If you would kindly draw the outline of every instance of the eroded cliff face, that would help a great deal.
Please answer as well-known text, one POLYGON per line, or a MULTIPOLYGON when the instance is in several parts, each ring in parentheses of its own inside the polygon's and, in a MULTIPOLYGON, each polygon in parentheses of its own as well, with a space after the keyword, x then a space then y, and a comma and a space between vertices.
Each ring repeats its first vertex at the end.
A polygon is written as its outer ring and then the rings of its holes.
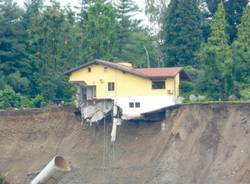
POLYGON ((163 143, 166 147, 158 159, 156 168, 148 183, 167 183, 172 184, 176 183, 181 184, 187 183, 212 184, 218 184, 249 183, 250 169, 249 165, 250 153, 250 105, 244 105, 213 104, 215 105, 200 105, 184 106, 177 110, 175 115, 171 116, 166 122, 171 126, 168 128, 172 133, 167 144, 163 143), (174 123, 170 125, 172 121, 174 123))
POLYGON ((72 172, 65 176, 60 183, 84 184, 89 183, 93 184, 106 183, 118 183, 181 184, 250 184, 250 104, 210 104, 208 105, 183 105, 170 111, 166 120, 166 131, 161 131, 161 122, 125 122, 118 129, 117 139, 114 145, 110 145, 110 137, 111 125, 109 120, 95 127, 90 127, 86 130, 81 127, 80 121, 75 115, 73 108, 59 108, 27 111, 5 112, 0 112, 0 173, 6 173, 9 181, 15 184, 21 184, 26 183, 56 155, 61 155, 71 162, 73 168, 72 172))

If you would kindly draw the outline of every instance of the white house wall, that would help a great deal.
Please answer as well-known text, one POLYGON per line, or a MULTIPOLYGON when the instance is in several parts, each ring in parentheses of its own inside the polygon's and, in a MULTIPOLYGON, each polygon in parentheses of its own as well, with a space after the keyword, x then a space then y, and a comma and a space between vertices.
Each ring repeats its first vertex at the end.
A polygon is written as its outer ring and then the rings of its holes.
POLYGON ((114 103, 121 108, 122 108, 123 112, 122 115, 123 113, 122 119, 131 119, 140 117, 142 113, 153 111, 158 109, 176 104, 176 97, 172 96, 132 96, 130 97, 122 97, 114 99, 115 101, 114 103), (140 107, 135 107, 135 103, 138 102, 140 103, 140 107), (134 107, 133 108, 129 107, 129 103, 134 103, 134 107))

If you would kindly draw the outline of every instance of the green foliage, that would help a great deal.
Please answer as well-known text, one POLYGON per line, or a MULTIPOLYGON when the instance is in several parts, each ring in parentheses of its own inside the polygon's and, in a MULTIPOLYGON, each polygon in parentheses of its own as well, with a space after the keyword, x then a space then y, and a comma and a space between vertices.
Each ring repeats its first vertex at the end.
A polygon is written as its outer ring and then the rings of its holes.
POLYGON ((169 66, 173 66, 180 65, 178 66, 189 65, 196 66, 197 64, 195 56, 196 52, 199 48, 202 41, 201 19, 201 15, 196 0, 172 0, 169 5, 166 11, 163 22, 162 39, 164 41, 163 46, 163 53, 165 57, 166 65, 169 66))
POLYGON ((119 23, 118 37, 117 38, 116 45, 117 49, 116 53, 115 53, 117 57, 121 59, 125 59, 124 56, 125 48, 127 44, 131 43, 132 40, 130 36, 130 32, 133 28, 131 27, 133 26, 131 18, 134 13, 138 10, 138 8, 132 0, 119 0, 118 2, 117 11, 119 23))
POLYGON ((15 3, 11 0, 3 0, 3 3, 0 4, 0 60, 0 70, 3 75, 8 75, 17 71, 18 70, 24 76, 27 72, 28 67, 27 69, 25 46, 25 40, 23 40, 23 37, 25 37, 25 30, 22 24, 18 19, 23 15, 23 13, 21 9, 17 7, 16 3, 15 3))
POLYGON ((21 98, 19 94, 15 93, 15 92, 11 87, 7 87, 3 90, 0 90, 0 109, 3 109, 9 107, 19 107, 20 105, 20 98, 21 98))
POLYGON ((21 93, 27 94, 29 93, 29 89, 30 83, 29 79, 25 77, 22 77, 19 71, 18 71, 14 73, 13 73, 6 77, 6 80, 9 85, 12 86, 15 91, 19 91, 21 93))
POLYGON ((224 5, 220 2, 218 9, 213 18, 211 25, 211 34, 208 39, 207 43, 203 44, 199 52, 198 57, 200 61, 201 67, 205 72, 201 78, 199 89, 200 87, 199 91, 215 99, 227 100, 232 93, 233 89, 232 70, 232 53, 230 48, 229 43, 228 37, 225 31, 226 31, 227 24, 225 18, 225 12, 224 5))
POLYGON ((112 53, 114 46, 115 41, 117 34, 117 26, 118 24, 116 18, 116 11, 112 5, 108 3, 109 4, 104 4, 99 0, 97 0, 94 4, 89 7, 86 13, 85 21, 84 32, 85 35, 83 40, 84 42, 83 50, 85 50, 88 58, 88 60, 95 59, 95 58, 110 59, 112 58, 112 53))
POLYGON ((228 22, 227 32, 229 36, 230 42, 232 42, 236 39, 237 35, 237 27, 240 23, 241 17, 243 13, 243 9, 248 6, 249 0, 203 0, 202 2, 206 1, 209 10, 210 12, 210 17, 211 15, 213 16, 217 10, 218 4, 222 1, 225 7, 226 15, 227 24, 228 22))
POLYGON ((0 90, 0 109, 3 109, 11 107, 16 108, 22 107, 26 108, 35 107, 43 107, 46 103, 43 97, 44 96, 39 95, 34 98, 33 99, 27 96, 20 95, 20 94, 15 92, 11 87, 7 86, 4 90, 0 90))
MULTIPOLYGON (((238 90, 244 89, 247 85, 247 89, 250 83, 250 8, 246 8, 244 12, 244 14, 242 18, 241 23, 238 28, 238 36, 237 40, 233 43, 232 47, 233 51, 234 69, 234 78, 236 85, 237 83, 238 90)), ((245 95, 242 96, 245 96, 247 90, 242 90, 244 91, 240 93, 245 95)))
POLYGON ((20 107, 29 108, 34 106, 32 102, 32 99, 28 98, 30 97, 24 96, 20 96, 20 106, 19 104, 20 107))
POLYGON ((68 69, 76 66, 83 61, 82 49, 79 45, 80 31, 76 23, 75 13, 70 8, 62 9, 57 1, 52 1, 52 6, 46 6, 44 10, 41 13, 38 8, 41 3, 37 0, 37 2, 32 5, 31 3, 27 17, 33 12, 33 16, 29 23, 28 31, 29 33, 29 59, 33 61, 32 66, 33 73, 30 79, 30 85, 32 90, 29 94, 33 96, 42 95, 47 102, 52 102, 69 101, 72 95, 69 83, 64 79, 67 77, 62 74, 68 69), (33 7, 36 10, 32 10, 33 7))
POLYGON ((249 0, 224 0, 225 2, 224 1, 226 12, 226 19, 228 23, 227 33, 229 34, 230 42, 232 42, 236 39, 237 35, 237 26, 240 24, 241 20, 241 16, 242 18, 244 8, 246 8, 249 2, 249 0))
POLYGON ((36 96, 33 100, 32 98, 32 102, 31 102, 34 107, 39 108, 44 107, 46 103, 44 97, 40 95, 36 96))
POLYGON ((199 83, 199 80, 196 79, 200 79, 200 78, 202 75, 203 74, 201 70, 198 69, 191 66, 187 66, 186 68, 185 66, 185 70, 188 75, 191 79, 191 81, 182 81, 181 84, 181 92, 182 92, 184 97, 186 98, 184 99, 189 99, 189 96, 192 94, 199 94, 199 91, 197 91, 197 87, 199 83))
POLYGON ((221 1, 222 3, 222 0, 205 0, 205 1, 207 4, 209 10, 212 15, 214 15, 217 10, 218 5, 221 1))
POLYGON ((38 84, 38 89, 41 93, 41 94, 47 102, 54 102, 58 103, 62 101, 69 101, 69 98, 70 100, 72 94, 71 87, 71 86, 68 81, 67 81, 65 76, 57 75, 53 75, 55 74, 40 78, 37 82, 38 84))
POLYGON ((41 107, 48 103, 59 103, 63 101, 68 102, 72 100, 73 88, 69 83, 67 77, 63 73, 69 69, 94 59, 102 59, 132 62, 137 67, 151 66, 155 67, 162 66, 163 59, 167 66, 184 66, 192 81, 183 82, 181 86, 183 95, 187 100, 192 95, 199 100, 204 95, 206 100, 217 99, 227 100, 230 96, 245 99, 249 99, 250 67, 250 18, 249 8, 245 9, 243 18, 243 8, 247 6, 247 0, 236 1, 232 0, 224 1, 225 11, 221 3, 217 9, 219 1, 195 0, 173 0, 167 9, 168 0, 147 0, 147 10, 153 21, 159 23, 161 39, 157 33, 152 36, 151 31, 143 27, 140 20, 134 20, 133 15, 139 10, 132 0, 119 0, 115 7, 106 0, 81 0, 80 11, 75 11, 69 7, 61 7, 59 2, 52 0, 50 5, 45 6, 43 0, 35 0, 27 1, 24 9, 18 7, 14 0, 0 0, 0 108, 15 107, 41 107), (201 2, 207 2, 210 13, 199 7, 201 2), (238 35, 236 29, 238 26, 238 35))
POLYGON ((124 44, 123 48, 123 52, 121 57, 116 59, 119 60, 132 62, 135 67, 146 67, 149 65, 153 66, 157 66, 156 60, 157 54, 156 46, 154 44, 154 39, 149 35, 145 32, 141 31, 134 31, 129 34, 130 41, 124 44))
POLYGON ((162 13, 166 10, 168 3, 169 5, 170 0, 147 0, 145 1, 146 3, 145 7, 146 11, 147 16, 148 15, 150 22, 155 23, 161 24, 161 23, 163 16, 164 13, 162 13))
POLYGON ((240 90, 240 93, 241 99, 246 100, 250 100, 250 86, 248 83, 248 86, 245 86, 244 89, 240 90))
POLYGON ((46 104, 45 100, 43 96, 39 95, 34 98, 31 98, 27 96, 23 96, 15 92, 12 88, 8 86, 4 90, 0 90, 0 109, 3 109, 11 107, 16 108, 22 107, 29 108, 34 107, 39 108, 45 106, 46 104))

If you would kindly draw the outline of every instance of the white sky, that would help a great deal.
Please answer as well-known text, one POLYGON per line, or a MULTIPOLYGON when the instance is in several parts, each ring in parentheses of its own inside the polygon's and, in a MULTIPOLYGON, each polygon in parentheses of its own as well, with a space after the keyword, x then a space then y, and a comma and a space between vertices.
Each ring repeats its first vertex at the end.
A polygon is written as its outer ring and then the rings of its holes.
MULTIPOLYGON (((134 0, 134 1, 139 7, 141 11, 141 12, 136 15, 137 20, 138 19, 142 19, 145 25, 149 25, 148 19, 147 18, 145 14, 144 15, 145 4, 145 0, 134 0)), ((74 6, 79 5, 80 0, 56 0, 60 2, 62 6, 68 5, 69 4, 74 7, 74 6)), ((24 1, 26 0, 15 0, 18 4, 22 6, 24 1)), ((45 2, 49 2, 49 0, 45 0, 45 2)), ((112 0, 115 1, 117 0, 112 0)))

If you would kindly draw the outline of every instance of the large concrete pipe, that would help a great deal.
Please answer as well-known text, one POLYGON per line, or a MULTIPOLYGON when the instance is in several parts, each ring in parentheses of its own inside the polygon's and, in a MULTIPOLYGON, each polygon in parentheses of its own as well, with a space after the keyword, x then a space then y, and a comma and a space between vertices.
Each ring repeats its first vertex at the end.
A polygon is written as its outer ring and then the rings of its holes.
POLYGON ((69 163, 64 158, 60 156, 55 156, 40 173, 31 181, 31 184, 54 184, 58 183, 62 176, 71 170, 69 163))

